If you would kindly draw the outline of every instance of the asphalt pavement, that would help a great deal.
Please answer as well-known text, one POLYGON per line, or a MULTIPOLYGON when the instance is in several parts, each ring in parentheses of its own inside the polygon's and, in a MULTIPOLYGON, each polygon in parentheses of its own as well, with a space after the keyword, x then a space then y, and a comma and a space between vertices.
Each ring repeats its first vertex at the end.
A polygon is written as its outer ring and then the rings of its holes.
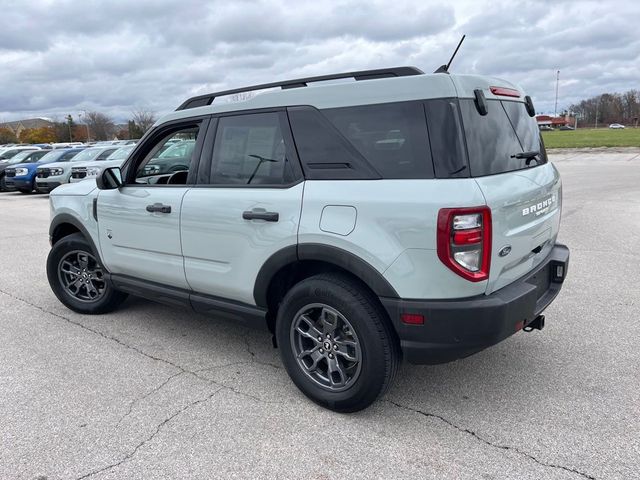
POLYGON ((547 325, 542 332, 518 333, 497 346, 463 360, 440 366, 403 365, 394 387, 382 400, 363 412, 347 415, 333 413, 311 404, 291 383, 267 334, 251 331, 235 324, 132 298, 117 312, 101 316, 82 316, 62 307, 50 290, 45 276, 49 209, 47 196, 0 192, 0 479, 163 479, 167 478, 336 479, 625 479, 640 478, 640 150, 619 153, 565 151, 551 156, 563 176, 564 207, 560 240, 571 247, 570 274, 558 299, 546 311, 547 325))

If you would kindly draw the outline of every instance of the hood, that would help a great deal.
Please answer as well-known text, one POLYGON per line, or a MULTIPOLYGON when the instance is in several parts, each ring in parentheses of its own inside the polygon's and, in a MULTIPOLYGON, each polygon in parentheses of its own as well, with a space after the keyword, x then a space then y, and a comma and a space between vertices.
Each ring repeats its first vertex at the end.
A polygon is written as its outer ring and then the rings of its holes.
POLYGON ((40 164, 33 162, 35 163, 23 163, 11 165, 6 165, 6 168, 11 168, 15 169, 20 168, 26 168, 29 170, 27 171, 32 171, 36 169, 36 167, 40 165, 44 165, 45 164, 40 164))
POLYGON ((71 162, 55 162, 51 163, 47 163, 39 164, 38 168, 62 168, 69 167, 71 166, 71 162))
POLYGON ((52 196, 85 196, 97 189, 95 181, 88 180, 76 183, 71 183, 63 184, 54 189, 49 195, 52 196))
POLYGON ((78 162, 72 166, 74 168, 79 167, 86 168, 97 167, 104 168, 121 166, 125 159, 121 160, 110 160, 112 161, 106 160, 101 161, 83 162, 78 162))

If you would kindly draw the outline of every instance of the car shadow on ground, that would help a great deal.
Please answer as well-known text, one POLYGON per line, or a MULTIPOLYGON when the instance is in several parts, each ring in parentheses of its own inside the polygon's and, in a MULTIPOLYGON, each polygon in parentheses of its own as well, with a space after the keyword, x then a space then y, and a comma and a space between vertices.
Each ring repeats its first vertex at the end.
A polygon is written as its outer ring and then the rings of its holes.
MULTIPOLYGON (((413 365, 403 362, 400 368, 394 385, 384 399, 414 405, 426 405, 437 411, 450 410, 476 410, 473 402, 494 403, 499 409, 501 399, 508 398, 516 404, 527 405, 538 391, 536 383, 523 381, 531 368, 532 356, 538 356, 541 344, 535 333, 527 334, 520 332, 502 343, 464 359, 440 365, 413 365)), ((230 350, 241 352, 244 356, 261 364, 267 364, 279 369, 277 373, 285 384, 289 383, 277 349, 273 347, 271 334, 267 331, 254 330, 236 322, 211 317, 130 296, 117 313, 121 328, 142 328, 153 336, 154 354, 180 364, 180 358, 201 358, 193 361, 197 364, 215 360, 216 355, 226 356, 230 350)), ((289 394, 297 391, 291 382, 289 394)), ((538 367, 542 376, 546 367, 538 367)), ((272 396, 273 392, 261 392, 266 396, 272 396)))

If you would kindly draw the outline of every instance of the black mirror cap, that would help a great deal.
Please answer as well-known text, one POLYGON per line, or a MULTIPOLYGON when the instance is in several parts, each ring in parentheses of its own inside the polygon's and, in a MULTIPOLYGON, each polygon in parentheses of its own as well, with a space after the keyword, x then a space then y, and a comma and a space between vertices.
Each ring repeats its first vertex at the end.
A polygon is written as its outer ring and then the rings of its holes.
POLYGON ((488 115, 488 106, 485 95, 481 89, 475 89, 474 91, 475 99, 475 103, 478 113, 482 116, 488 115))
POLYGON ((104 169, 96 179, 96 183, 99 190, 104 190, 116 189, 123 185, 122 179, 121 172, 119 167, 113 167, 104 169))
POLYGON ((530 117, 534 117, 535 115, 535 109, 531 98, 528 94, 526 97, 525 95, 525 102, 526 110, 530 117))

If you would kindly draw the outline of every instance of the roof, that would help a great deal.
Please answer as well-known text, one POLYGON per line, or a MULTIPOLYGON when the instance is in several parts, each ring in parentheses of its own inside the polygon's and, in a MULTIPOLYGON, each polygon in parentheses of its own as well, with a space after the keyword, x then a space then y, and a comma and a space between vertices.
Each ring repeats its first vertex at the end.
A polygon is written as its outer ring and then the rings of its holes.
POLYGON ((46 127, 51 126, 53 122, 46 119, 40 118, 35 118, 31 119, 27 119, 8 122, 0 123, 0 128, 9 128, 13 130, 21 126, 26 129, 46 127))
MULTIPOLYGON (((377 78, 358 81, 341 81, 337 83, 317 83, 306 86, 301 85, 296 88, 264 91, 247 100, 231 103, 219 103, 173 112, 159 119, 156 125, 172 120, 219 113, 254 109, 271 108, 299 105, 309 105, 320 109, 427 99, 456 97, 465 98, 474 98, 474 89, 482 89, 487 99, 504 98, 493 95, 489 89, 490 85, 517 89, 521 94, 520 101, 524 101, 524 92, 512 83, 495 78, 476 75, 438 74, 424 74, 387 78, 377 78)), ((509 100, 519 100, 514 97, 509 100)))

